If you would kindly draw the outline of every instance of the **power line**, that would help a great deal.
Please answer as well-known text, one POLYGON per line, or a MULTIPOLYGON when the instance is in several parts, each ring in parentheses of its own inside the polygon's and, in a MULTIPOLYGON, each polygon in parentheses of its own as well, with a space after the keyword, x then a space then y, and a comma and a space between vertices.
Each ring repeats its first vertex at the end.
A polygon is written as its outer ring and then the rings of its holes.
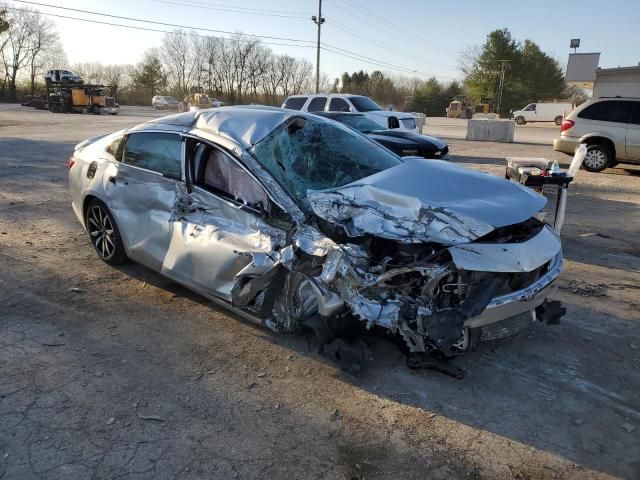
MULTIPOLYGON (((53 8, 76 12, 149 24, 185 29, 207 31, 247 37, 260 38, 297 42, 313 43, 309 40, 305 40, 253 34, 246 34, 221 30, 167 23, 115 15, 92 11, 63 7, 37 2, 22 0, 13 0, 20 3, 53 8)), ((322 48, 331 53, 358 60, 362 62, 406 73, 430 77, 455 79, 454 77, 438 76, 383 61, 326 43, 322 43, 322 48)), ((203 35, 192 32, 171 31, 135 25, 129 25, 93 19, 83 18, 46 12, 39 12, 43 15, 60 18, 137 30, 169 34, 173 33, 188 36, 216 38, 227 41, 231 39, 227 37, 203 35)), ((314 48, 316 45, 306 45, 265 41, 264 45, 286 46, 308 48, 314 48)), ((9 10, 26 11, 27 10, 13 7, 5 7, 9 10)))
MULTIPOLYGON (((136 30, 154 32, 168 34, 176 34, 191 37, 204 37, 220 39, 220 40, 227 41, 231 40, 231 38, 218 36, 206 35, 202 35, 192 32, 163 30, 146 27, 131 25, 120 24, 116 23, 76 17, 46 12, 38 12, 42 15, 46 16, 79 21, 96 24, 132 29, 136 30)), ((268 42, 260 41, 266 45, 287 46, 291 47, 314 48, 314 45, 304 45, 284 43, 268 42)), ((7 6, 3 8, 10 10, 28 12, 31 10, 7 6)))
POLYGON ((254 34, 244 34, 236 32, 214 29, 203 27, 195 27, 169 23, 110 14, 105 13, 60 6, 23 0, 12 0, 20 3, 69 11, 118 19, 170 27, 178 28, 191 29, 233 35, 237 35, 268 39, 277 40, 298 42, 307 43, 312 43, 312 41, 308 40, 297 39, 254 34))
MULTIPOLYGON (((368 10, 366 16, 362 13, 363 8, 354 7, 354 6, 347 3, 339 4, 332 0, 328 0, 342 11, 359 21, 368 25, 376 29, 389 36, 397 39, 401 32, 406 32, 406 28, 399 28, 395 31, 388 28, 388 22, 383 23, 382 25, 374 23, 366 17, 371 14, 368 10), (342 7, 347 6, 356 11, 357 15, 348 10, 342 7)), ((439 52, 442 50, 449 50, 445 47, 430 47, 427 42, 419 42, 415 40, 409 35, 403 35, 401 40, 413 43, 420 46, 420 48, 427 48, 439 52)), ((456 53, 450 50, 452 53, 456 53)))
POLYGON ((350 29, 345 25, 338 22, 334 19, 328 19, 332 20, 327 24, 348 34, 395 53, 416 62, 443 68, 456 68, 450 65, 444 65, 426 61, 417 57, 406 54, 400 49, 387 44, 378 40, 373 39, 370 37, 357 33, 350 29))
POLYGON ((440 76, 407 68, 384 62, 349 51, 329 44, 323 43, 323 49, 328 52, 361 61, 369 64, 374 65, 392 70, 399 71, 406 74, 410 74, 427 77, 434 77, 442 79, 457 80, 453 77, 440 76))
POLYGON ((153 2, 188 7, 217 11, 221 11, 233 13, 240 13, 253 15, 268 16, 287 18, 306 18, 306 14, 300 13, 272 10, 259 9, 246 7, 228 6, 214 6, 217 4, 211 4, 187 0, 180 1, 160 0, 152 0, 153 2))
MULTIPOLYGON (((400 26, 392 22, 387 18, 382 17, 374 13, 370 10, 367 10, 367 14, 371 17, 373 21, 377 21, 379 24, 396 28, 400 31, 405 31, 407 26, 400 26)), ((439 51, 444 50, 456 54, 458 53, 441 44, 431 41, 429 42, 439 51)), ((363 7, 357 4, 356 0, 344 0, 347 4, 349 6, 356 11, 360 11, 363 7)), ((416 44, 419 42, 415 42, 416 44)))

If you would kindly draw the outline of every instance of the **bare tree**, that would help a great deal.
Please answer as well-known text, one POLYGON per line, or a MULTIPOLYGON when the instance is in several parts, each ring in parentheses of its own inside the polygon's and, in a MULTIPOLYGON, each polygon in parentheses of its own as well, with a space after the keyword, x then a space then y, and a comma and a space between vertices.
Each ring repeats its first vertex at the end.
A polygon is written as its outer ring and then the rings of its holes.
POLYGON ((0 52, 0 58, 4 72, 3 90, 7 89, 9 98, 16 99, 16 90, 17 78, 22 69, 29 64, 31 48, 31 41, 34 30, 34 24, 37 23, 38 13, 27 9, 22 10, 15 10, 8 16, 9 28, 7 31, 7 41, 5 46, 0 52))
POLYGON ((74 71, 79 74, 86 83, 99 84, 104 83, 105 70, 105 66, 98 62, 87 62, 83 63, 74 64, 73 69, 74 71))
POLYGON ((31 95, 35 94, 36 83, 36 79, 45 72, 48 66, 56 67, 56 65, 50 65, 49 62, 57 57, 59 52, 63 51, 59 38, 54 25, 50 20, 43 17, 35 11, 31 19, 32 23, 32 30, 28 44, 28 65, 31 95))
POLYGON ((116 96, 119 88, 124 83, 127 73, 131 67, 127 65, 112 64, 110 65, 106 65, 103 70, 103 82, 105 86, 109 87, 110 92, 111 96, 116 96))
MULTIPOLYGON (((188 93, 195 71, 195 63, 193 60, 193 52, 192 45, 188 38, 189 34, 185 30, 179 29, 165 35, 162 42, 162 56, 165 69, 168 73, 171 86, 178 93, 183 95, 188 93)), ((193 32, 192 36, 197 35, 193 32)))

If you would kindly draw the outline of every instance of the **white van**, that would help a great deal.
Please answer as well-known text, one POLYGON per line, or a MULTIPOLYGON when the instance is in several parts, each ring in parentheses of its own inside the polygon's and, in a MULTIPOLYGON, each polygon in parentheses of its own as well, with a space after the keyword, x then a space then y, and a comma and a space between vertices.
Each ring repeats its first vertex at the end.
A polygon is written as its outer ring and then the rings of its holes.
POLYGON ((416 118, 412 113, 392 111, 386 111, 370 98, 362 95, 342 94, 310 94, 306 95, 295 95, 287 97, 284 101, 281 108, 296 110, 313 113, 326 111, 333 112, 353 112, 362 113, 380 124, 384 128, 395 129, 419 133, 416 118))
POLYGON ((560 126, 564 117, 574 110, 575 106, 573 103, 531 103, 522 109, 512 112, 512 116, 518 125, 524 125, 528 122, 555 122, 556 125, 560 126))

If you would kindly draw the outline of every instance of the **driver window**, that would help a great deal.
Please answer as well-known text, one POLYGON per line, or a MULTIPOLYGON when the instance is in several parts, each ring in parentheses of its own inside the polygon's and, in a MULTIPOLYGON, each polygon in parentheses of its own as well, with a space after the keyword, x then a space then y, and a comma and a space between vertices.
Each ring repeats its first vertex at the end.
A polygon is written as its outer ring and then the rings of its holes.
POLYGON ((268 213, 270 206, 269 198, 263 188, 233 159, 223 151, 204 143, 198 143, 193 151, 193 157, 192 168, 194 184, 217 195, 268 213))

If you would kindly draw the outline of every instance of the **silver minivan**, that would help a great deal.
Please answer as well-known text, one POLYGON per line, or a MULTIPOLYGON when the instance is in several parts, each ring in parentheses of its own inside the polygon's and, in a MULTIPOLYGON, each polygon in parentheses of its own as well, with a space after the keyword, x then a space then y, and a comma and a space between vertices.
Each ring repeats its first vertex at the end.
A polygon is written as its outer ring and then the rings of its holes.
POLYGON ((640 163, 640 98, 620 97, 600 97, 580 105, 566 117, 562 123, 560 137, 554 140, 554 150, 573 155, 577 146, 583 143, 587 145, 587 154, 582 165, 587 171, 598 172, 619 162, 626 163, 640 163))

